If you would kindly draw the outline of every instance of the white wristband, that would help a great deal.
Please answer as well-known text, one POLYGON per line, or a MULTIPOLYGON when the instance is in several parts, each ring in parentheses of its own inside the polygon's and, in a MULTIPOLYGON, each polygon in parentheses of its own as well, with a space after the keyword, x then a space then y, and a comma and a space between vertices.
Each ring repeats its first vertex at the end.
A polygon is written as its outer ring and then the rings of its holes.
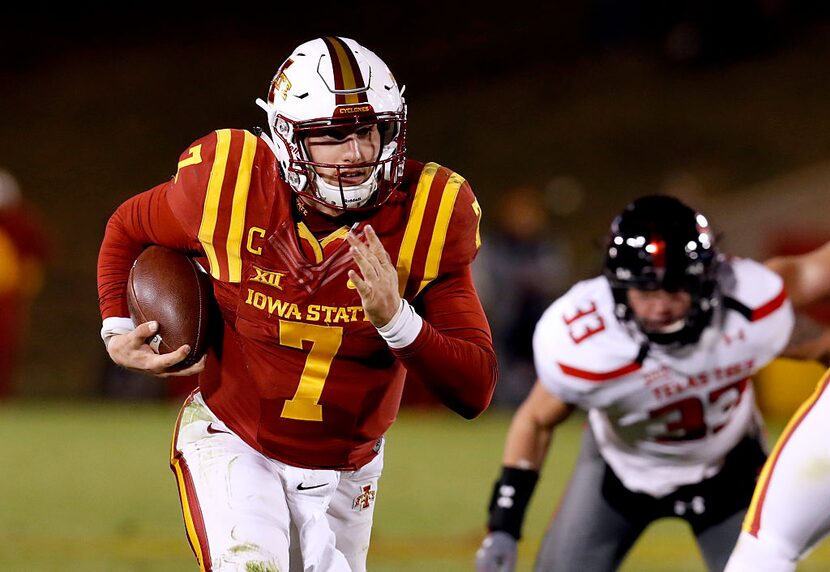
POLYGON ((377 328, 379 333, 387 342, 390 348, 397 349, 403 348, 413 343, 420 332, 423 324, 423 320, 406 300, 402 298, 400 307, 394 317, 384 326, 377 328))
POLYGON ((117 317, 104 318, 101 331, 101 335, 106 347, 113 336, 128 333, 134 330, 135 326, 131 318, 117 317))

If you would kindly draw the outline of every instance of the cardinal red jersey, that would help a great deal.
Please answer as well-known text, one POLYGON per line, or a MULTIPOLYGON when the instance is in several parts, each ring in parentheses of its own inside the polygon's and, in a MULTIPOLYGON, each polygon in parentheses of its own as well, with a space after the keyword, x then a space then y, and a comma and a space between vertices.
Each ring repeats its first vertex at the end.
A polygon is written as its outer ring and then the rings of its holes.
MULTIPOLYGON (((224 319, 223 341, 200 377, 200 388, 209 408, 249 444, 272 457, 297 466, 347 469, 361 466, 374 457, 373 448, 397 415, 404 379, 405 369, 365 316, 360 297, 348 278, 348 269, 358 270, 344 238, 349 229, 345 226, 320 239, 292 215, 293 192, 279 177, 276 159, 265 140, 243 130, 219 130, 195 142, 180 158, 174 179, 147 192, 145 214, 123 222, 125 235, 133 237, 128 245, 103 245, 99 267, 99 292, 103 317, 127 316, 123 292, 128 267, 106 264, 111 249, 121 249, 114 258, 133 259, 147 241, 186 251, 198 257, 213 278, 214 292, 224 319)), ((461 176, 437 164, 408 161, 402 185, 381 208, 357 224, 361 227, 371 224, 397 268, 401 296, 412 302, 438 277, 467 269, 480 244, 478 229, 480 209, 468 184, 461 176)))

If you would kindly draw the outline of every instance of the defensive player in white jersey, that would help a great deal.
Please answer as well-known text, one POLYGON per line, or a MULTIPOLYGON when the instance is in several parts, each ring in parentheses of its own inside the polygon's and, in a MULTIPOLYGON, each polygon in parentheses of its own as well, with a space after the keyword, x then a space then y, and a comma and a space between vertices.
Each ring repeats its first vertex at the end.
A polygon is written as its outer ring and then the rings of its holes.
POLYGON ((613 221, 607 243, 603 275, 577 284, 549 307, 536 326, 533 345, 538 380, 513 418, 506 440, 502 472, 493 489, 487 535, 475 557, 478 572, 513 571, 523 518, 556 426, 577 408, 587 410, 589 422, 572 479, 537 555, 536 570, 599 572, 616 569, 643 530, 657 518, 676 516, 688 521, 710 571, 723 569, 735 542, 759 472, 766 456, 750 377, 786 346, 793 326, 793 314, 780 277, 757 262, 720 255, 706 218, 672 196, 646 196, 634 201, 613 221))
MULTIPOLYGON (((826 389, 830 380, 829 370, 824 375, 813 394, 797 411, 780 437, 761 474, 738 542, 726 568, 727 572, 792 572, 803 557, 830 532, 830 439, 830 392, 826 389)), ((773 258, 766 264, 782 276, 794 306, 798 310, 816 302, 830 300, 830 242, 804 255, 773 258)), ((815 344, 810 344, 811 357, 826 360, 826 335, 815 344)))

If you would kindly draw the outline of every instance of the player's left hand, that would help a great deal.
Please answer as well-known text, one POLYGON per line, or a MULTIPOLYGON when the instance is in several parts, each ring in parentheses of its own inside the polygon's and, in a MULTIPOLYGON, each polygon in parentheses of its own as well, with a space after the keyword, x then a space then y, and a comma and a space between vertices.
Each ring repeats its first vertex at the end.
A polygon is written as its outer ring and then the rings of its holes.
POLYGON ((402 302, 398 290, 398 280, 397 271, 385 249, 371 226, 367 225, 362 233, 347 233, 347 239, 351 247, 350 250, 360 270, 360 274, 350 269, 348 275, 359 293, 366 316, 375 327, 385 326, 396 314, 402 302))
POLYGON ((517 542, 515 538, 506 532, 499 531, 495 531, 490 533, 486 536, 476 554, 475 564, 477 572, 514 572, 517 560, 517 542))

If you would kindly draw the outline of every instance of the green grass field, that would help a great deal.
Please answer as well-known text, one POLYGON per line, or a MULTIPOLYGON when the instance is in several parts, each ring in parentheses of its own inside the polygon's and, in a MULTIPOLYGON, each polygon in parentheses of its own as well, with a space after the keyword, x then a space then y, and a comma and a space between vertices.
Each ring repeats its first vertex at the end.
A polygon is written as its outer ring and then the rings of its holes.
MULTIPOLYGON (((13 403, 0 406, 0 571, 157 572, 196 570, 184 533, 174 480, 167 463, 169 441, 177 407, 169 404, 71 403, 13 403)), ((380 485, 369 567, 372 572, 430 570, 435 572, 472 571, 473 554, 484 533, 485 507, 498 466, 510 412, 491 411, 472 423, 442 412, 404 411, 388 436, 385 473, 380 485)), ((536 547, 576 457, 581 419, 571 420, 559 431, 528 515, 518 570, 530 571, 536 547)), ((703 571, 696 547, 680 521, 664 521, 649 529, 621 569, 626 572, 703 571)), ((807 559, 798 571, 830 569, 830 541, 807 559)), ((771 427, 774 436, 781 427, 771 427)))

